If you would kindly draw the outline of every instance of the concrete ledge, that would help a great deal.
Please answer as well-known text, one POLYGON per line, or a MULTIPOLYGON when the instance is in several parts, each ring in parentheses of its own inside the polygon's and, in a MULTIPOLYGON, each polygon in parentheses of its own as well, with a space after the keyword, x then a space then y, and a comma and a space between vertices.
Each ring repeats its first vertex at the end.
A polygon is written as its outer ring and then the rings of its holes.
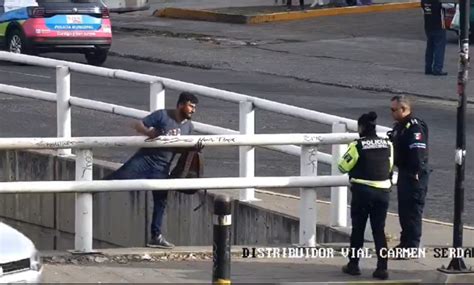
POLYGON ((472 284, 474 281, 474 273, 450 273, 452 274, 436 271, 436 273, 423 279, 423 283, 431 283, 452 284, 472 284))
POLYGON ((181 19, 231 23, 246 24, 256 24, 261 23, 283 21, 300 20, 326 16, 330 16, 367 13, 402 10, 419 8, 421 3, 417 2, 394 3, 382 4, 377 4, 366 6, 357 6, 334 8, 329 8, 299 11, 285 12, 253 15, 249 15, 222 13, 208 10, 199 10, 175 8, 167 8, 155 11, 153 15, 159 17, 163 17, 181 19))
POLYGON ((181 19, 196 20, 216 22, 221 22, 243 24, 248 24, 248 16, 243 15, 229 14, 203 10, 184 9, 178 8, 166 8, 161 10, 157 10, 152 14, 157 17, 161 17, 181 19))

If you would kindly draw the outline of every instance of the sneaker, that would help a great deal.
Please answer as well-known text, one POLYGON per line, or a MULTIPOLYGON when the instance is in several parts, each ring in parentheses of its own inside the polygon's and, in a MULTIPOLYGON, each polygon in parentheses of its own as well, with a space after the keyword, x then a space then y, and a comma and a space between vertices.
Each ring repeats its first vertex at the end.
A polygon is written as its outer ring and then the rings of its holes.
POLYGON ((385 280, 388 279, 389 275, 387 270, 385 269, 377 269, 373 272, 372 276, 377 279, 385 280))
POLYGON ((147 247, 156 248, 171 249, 175 247, 175 245, 167 241, 166 240, 163 236, 163 235, 160 234, 160 235, 153 237, 152 238, 147 244, 147 247))
POLYGON ((437 71, 433 71, 432 75, 437 76, 447 76, 448 74, 447 72, 441 71, 435 72, 437 71))
POLYGON ((361 273, 360 269, 358 265, 355 265, 351 263, 348 263, 348 264, 342 267, 342 272, 351 275, 361 275, 361 273))

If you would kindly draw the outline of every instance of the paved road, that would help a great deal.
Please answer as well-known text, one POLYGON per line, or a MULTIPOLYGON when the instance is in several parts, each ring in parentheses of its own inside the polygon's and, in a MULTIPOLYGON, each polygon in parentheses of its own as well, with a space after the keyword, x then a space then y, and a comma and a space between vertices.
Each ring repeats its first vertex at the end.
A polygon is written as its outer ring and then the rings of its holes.
MULTIPOLYGON (((388 106, 389 100, 394 94, 405 93, 416 95, 416 110, 431 126, 431 162, 434 168, 426 210, 427 217, 450 221, 452 216, 454 169, 453 159, 455 136, 455 103, 449 101, 455 97, 456 44, 450 43, 447 50, 447 69, 451 75, 445 78, 427 77, 422 74, 422 59, 424 40, 419 11, 322 18, 301 22, 246 26, 125 16, 116 17, 115 24, 124 28, 115 33, 113 52, 122 56, 111 56, 106 66, 158 75, 230 90, 355 119, 363 112, 374 110, 380 114, 379 124, 391 125, 388 106), (153 33, 142 29, 154 28, 153 33)), ((0 136, 55 136, 55 108, 53 104, 1 95, 0 111, 4 114, 0 124, 0 136)), ((72 74, 72 95, 147 109, 147 86, 119 81, 101 79, 79 74, 72 74)), ((73 135, 132 135, 128 119, 84 110, 74 110, 73 115, 73 135)), ((54 70, 36 67, 1 64, 0 69, 2 83, 31 87, 54 91, 54 70)), ((328 132, 330 127, 257 110, 257 133, 293 132, 328 132)), ((236 129, 238 125, 238 107, 234 104, 202 98, 196 120, 236 129)), ((257 175, 293 175, 298 173, 300 159, 268 151, 257 151, 257 175)), ((208 176, 238 176, 237 149, 206 149, 208 176)), ((468 188, 473 184, 472 168, 469 164, 474 147, 468 144, 468 161, 466 177, 466 203, 471 206, 474 201, 474 192, 468 188)), ((103 150, 96 156, 122 161, 134 151, 121 151, 103 150)), ((50 55, 56 58, 84 61, 80 55, 50 55)), ((474 208, 466 206, 467 222, 474 225, 474 208)), ((166 105, 174 106, 176 92, 169 91, 166 105)), ((468 142, 473 141, 473 128, 468 124, 468 142)), ((396 209, 396 193, 392 196, 391 211, 396 209)), ((468 122, 473 119, 473 108, 468 106, 468 122)), ((326 189, 319 197, 328 197, 326 189)), ((321 172, 325 173, 327 168, 322 167, 321 172)))

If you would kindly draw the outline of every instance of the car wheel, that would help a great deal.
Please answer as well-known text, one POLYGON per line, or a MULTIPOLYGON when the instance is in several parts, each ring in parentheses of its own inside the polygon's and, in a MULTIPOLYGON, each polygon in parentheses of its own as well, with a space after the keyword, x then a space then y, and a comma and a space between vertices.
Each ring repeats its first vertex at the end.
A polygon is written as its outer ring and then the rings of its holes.
POLYGON ((88 64, 96 66, 100 66, 106 61, 107 57, 108 51, 96 51, 94 52, 86 53, 85 55, 86 61, 87 59, 88 64))
POLYGON ((26 42, 24 37, 20 30, 13 30, 9 35, 7 42, 7 51, 14 53, 26 54, 27 52, 26 42))

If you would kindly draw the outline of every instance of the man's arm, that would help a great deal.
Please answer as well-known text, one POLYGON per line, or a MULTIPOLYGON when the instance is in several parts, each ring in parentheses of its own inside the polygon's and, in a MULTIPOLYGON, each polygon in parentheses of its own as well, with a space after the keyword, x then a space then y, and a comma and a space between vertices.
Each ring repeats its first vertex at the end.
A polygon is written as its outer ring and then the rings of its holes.
POLYGON ((161 128, 162 110, 158 110, 153 112, 142 119, 134 122, 133 127, 137 132, 150 138, 154 138, 158 137, 161 133, 161 128))
POLYGON ((353 142, 349 144, 349 148, 348 149, 341 159, 340 159, 338 164, 338 168, 341 173, 346 173, 353 169, 353 168, 356 164, 358 160, 359 156, 357 148, 357 142, 353 142))
POLYGON ((159 132, 155 129, 152 127, 146 127, 143 123, 143 122, 138 120, 134 122, 132 127, 140 134, 144 135, 150 138, 156 138, 159 134, 159 132))
POLYGON ((418 179, 418 174, 426 167, 425 162, 428 154, 427 149, 428 148, 427 141, 427 135, 420 124, 413 124, 408 131, 408 138, 409 158, 408 156, 409 168, 414 172, 411 174, 415 175, 415 178, 418 179))

